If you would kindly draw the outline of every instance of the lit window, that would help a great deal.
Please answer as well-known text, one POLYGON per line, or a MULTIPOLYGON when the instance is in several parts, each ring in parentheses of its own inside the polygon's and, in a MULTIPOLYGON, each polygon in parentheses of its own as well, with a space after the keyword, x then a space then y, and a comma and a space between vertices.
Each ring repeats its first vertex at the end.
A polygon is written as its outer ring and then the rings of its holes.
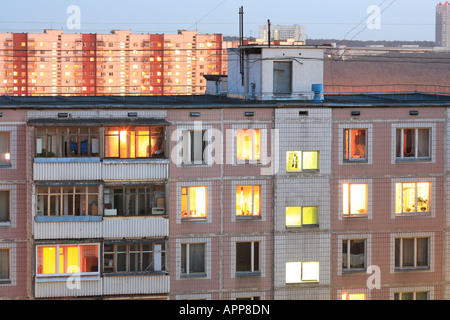
POLYGON ((396 207, 395 211, 397 214, 416 213, 430 213, 430 188, 431 184, 428 182, 420 182, 418 183, 395 183, 396 191, 396 207))
POLYGON ((260 161, 260 129, 243 129, 241 130, 237 130, 236 135, 237 133, 237 141, 236 156, 239 164, 239 160, 247 162, 252 161, 260 161))
POLYGON ((104 273, 111 273, 122 272, 131 273, 150 273, 164 271, 165 269, 166 260, 165 243, 140 243, 126 244, 119 243, 115 244, 104 244, 104 273))
POLYGON ((10 191, 8 191, 0 190, 0 222, 9 222, 10 220, 10 191))
POLYGON ((259 242, 236 242, 236 272, 255 272, 259 271, 259 242))
POLYGON ((319 262, 286 262, 286 283, 293 283, 314 282, 319 282, 319 262))
POLYGON ((69 275, 75 273, 98 273, 99 258, 98 253, 98 244, 92 245, 62 245, 40 246, 37 247, 37 275, 69 275))
POLYGON ((87 216, 98 215, 98 187, 94 186, 88 186, 54 187, 47 186, 43 187, 36 187, 36 211, 38 216, 87 216))
POLYGON ((394 295, 394 300, 429 300, 429 292, 425 291, 419 291, 417 292, 395 292, 394 295))
POLYGON ((125 128, 113 127, 105 129, 105 157, 110 158, 137 158, 160 157, 164 157, 164 142, 165 138, 164 133, 165 132, 164 127, 129 127, 125 128))
POLYGON ((367 130, 363 129, 344 129, 344 159, 350 161, 367 161, 367 130))
POLYGON ((343 240, 342 245, 342 269, 349 271, 361 271, 365 270, 366 264, 366 254, 365 256, 366 248, 366 241, 358 239, 359 240, 352 240, 343 240))
POLYGON ((310 170, 319 170, 319 152, 315 151, 288 151, 286 154, 286 172, 298 172, 310 170))
POLYGON ((189 130, 191 131, 185 130, 187 131, 183 131, 183 164, 203 164, 205 161, 205 157, 204 153, 206 146, 206 134, 205 136, 206 131, 196 130, 189 130))
POLYGON ((397 129, 396 134, 396 155, 397 159, 423 159, 427 160, 431 158, 430 151, 430 144, 431 134, 430 129, 426 128, 424 129, 409 129, 403 128, 401 129, 397 129))
POLYGON ((182 206, 182 218, 203 219, 207 218, 207 188, 203 186, 201 187, 181 187, 182 196, 181 194, 182 206))
POLYGON ((395 241, 395 265, 396 269, 425 269, 429 268, 429 238, 396 238, 395 241))
POLYGON ((162 184, 151 184, 143 185, 105 186, 104 190, 104 216, 132 216, 155 215, 165 214, 165 186, 162 184))
POLYGON ((342 293, 341 296, 341 300, 366 300, 366 294, 364 293, 342 293))
POLYGON ((261 186, 257 185, 250 185, 246 186, 236 186, 236 216, 241 217, 259 217, 261 213, 261 186))
POLYGON ((11 157, 10 150, 10 133, 8 132, 0 132, 0 166, 3 165, 10 165, 10 155, 11 157))
POLYGON ((368 184, 349 184, 345 183, 343 186, 343 216, 356 215, 366 215, 368 212, 368 184))
POLYGON ((318 225, 318 220, 317 207, 286 207, 286 227, 295 227, 310 226, 314 226, 318 225))
POLYGON ((204 275, 205 271, 205 243, 189 243, 187 244, 181 244, 181 275, 204 275))
POLYGON ((3 281, 10 281, 11 278, 10 273, 10 250, 8 249, 0 249, 0 282, 3 281))

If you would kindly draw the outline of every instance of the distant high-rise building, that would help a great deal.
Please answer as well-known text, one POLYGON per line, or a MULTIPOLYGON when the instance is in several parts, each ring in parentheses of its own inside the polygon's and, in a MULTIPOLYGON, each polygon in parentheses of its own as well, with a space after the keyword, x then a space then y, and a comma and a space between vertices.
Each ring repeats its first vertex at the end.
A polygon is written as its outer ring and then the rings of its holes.
MULTIPOLYGON (((271 36, 271 40, 283 40, 292 39, 297 42, 306 42, 306 34, 305 27, 297 24, 293 25, 271 25, 270 28, 271 36)), ((268 32, 268 25, 259 25, 259 38, 267 40, 268 32)))
POLYGON ((436 5, 436 38, 435 36, 436 47, 442 47, 450 49, 450 41, 449 37, 450 33, 450 24, 447 22, 450 17, 450 4, 448 1, 444 3, 440 3, 436 5))

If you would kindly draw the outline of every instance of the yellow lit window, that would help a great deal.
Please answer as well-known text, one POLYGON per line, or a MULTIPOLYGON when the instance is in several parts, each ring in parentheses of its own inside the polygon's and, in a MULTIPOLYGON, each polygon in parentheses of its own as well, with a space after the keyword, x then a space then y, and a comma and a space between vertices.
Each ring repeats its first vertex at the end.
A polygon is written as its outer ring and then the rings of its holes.
POLYGON ((366 149, 367 143, 367 130, 363 129, 345 129, 344 132, 344 159, 350 161, 367 161, 367 153, 366 149))
POLYGON ((418 213, 430 213, 430 188, 431 184, 428 182, 420 182, 418 183, 395 183, 396 195, 396 205, 395 211, 397 214, 418 213))
POLYGON ((286 154, 286 172, 300 172, 306 170, 319 170, 319 151, 288 151, 286 154))
POLYGON ((345 183, 342 187, 343 193, 343 216, 353 215, 357 215, 366 214, 368 213, 367 203, 368 204, 367 198, 368 198, 368 184, 349 184, 345 183))
POLYGON ((236 133, 237 137, 236 144, 236 154, 237 160, 252 161, 260 161, 260 129, 239 129, 236 133))
POLYGON ((286 207, 286 227, 298 227, 310 225, 317 225, 318 223, 317 207, 286 207))
POLYGON ((256 217, 260 216, 261 212, 261 187, 257 185, 251 185, 247 186, 236 186, 236 216, 252 216, 256 217))
POLYGON ((182 218, 206 219, 207 215, 207 188, 203 186, 199 187, 185 187, 181 188, 182 212, 182 218))
POLYGON ((72 273, 81 273, 98 272, 98 245, 94 244, 95 245, 66 245, 44 246, 39 246, 37 249, 37 275, 50 275, 63 274, 68 275, 72 273))
POLYGON ((309 262, 286 262, 286 283, 292 283, 313 282, 319 282, 319 262, 315 261, 309 262))
POLYGON ((364 293, 342 293, 341 295, 341 299, 344 300, 366 300, 366 294, 364 293))

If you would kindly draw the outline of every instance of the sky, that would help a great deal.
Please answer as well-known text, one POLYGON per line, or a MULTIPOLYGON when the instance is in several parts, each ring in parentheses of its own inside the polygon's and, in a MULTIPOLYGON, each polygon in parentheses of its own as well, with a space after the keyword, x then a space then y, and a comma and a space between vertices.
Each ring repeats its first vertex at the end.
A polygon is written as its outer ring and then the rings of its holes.
POLYGON ((134 33, 176 33, 179 29, 196 30, 200 33, 220 33, 226 36, 239 36, 239 9, 242 5, 244 11, 244 37, 259 37, 259 25, 266 25, 269 18, 272 25, 281 24, 285 25, 298 24, 305 26, 307 38, 314 39, 413 41, 435 41, 435 6, 439 0, 323 0, 319 1, 307 0, 189 0, 64 0, 9 0, 2 4, 2 18, 0 22, 0 32, 22 32, 39 33, 46 29, 61 29, 68 33, 108 33, 112 30, 130 30, 134 33), (80 11, 70 10, 74 4, 80 11))

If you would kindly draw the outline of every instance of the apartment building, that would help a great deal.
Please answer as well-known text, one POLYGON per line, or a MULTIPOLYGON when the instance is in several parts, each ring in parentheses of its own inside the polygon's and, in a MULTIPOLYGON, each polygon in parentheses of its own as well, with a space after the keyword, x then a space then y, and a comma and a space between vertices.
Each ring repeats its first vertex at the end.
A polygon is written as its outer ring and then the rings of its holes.
POLYGON ((176 34, 134 34, 130 31, 114 30, 109 34, 67 34, 60 30, 44 30, 44 33, 0 33, 0 51, 2 55, 0 62, 0 81, 1 85, 0 94, 25 95, 58 95, 107 94, 122 95, 136 94, 140 95, 167 94, 201 94, 205 92, 204 74, 221 74, 223 69, 222 54, 222 34, 199 34, 195 31, 180 31, 176 34))
MULTIPOLYGON (((0 104, 1 167, 0 174, 2 203, 9 201, 8 212, 2 211, 0 268, 2 298, 59 299, 147 299, 180 300, 189 299, 320 300, 362 299, 373 300, 414 299, 448 299, 448 239, 447 220, 448 201, 445 196, 449 183, 447 175, 448 120, 449 96, 416 93, 364 95, 322 95, 323 72, 322 47, 256 46, 229 50, 228 95, 178 96, 175 102, 170 96, 85 97, 1 97, 0 104), (252 67, 241 74, 241 62, 252 67)), ((225 80, 221 77, 207 77, 210 82, 225 80)))

